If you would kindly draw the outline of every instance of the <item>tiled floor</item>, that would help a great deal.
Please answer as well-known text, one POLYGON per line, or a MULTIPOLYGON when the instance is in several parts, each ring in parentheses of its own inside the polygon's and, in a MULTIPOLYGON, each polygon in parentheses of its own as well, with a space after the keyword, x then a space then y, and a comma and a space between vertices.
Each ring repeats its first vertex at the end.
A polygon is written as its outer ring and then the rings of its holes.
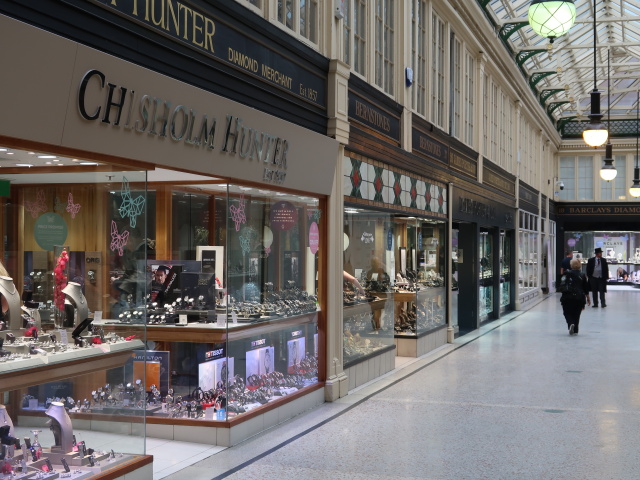
MULTIPOLYGON (((248 480, 319 479, 354 480, 366 479, 511 480, 638 480, 640 471, 636 447, 640 441, 640 317, 636 313, 640 289, 613 286, 608 294, 607 308, 587 309, 583 312, 579 335, 569 337, 559 303, 559 295, 552 295, 528 312, 515 312, 418 359, 399 358, 394 371, 349 393, 347 397, 321 406, 231 448, 147 438, 147 453, 154 455, 154 480, 209 480, 226 478, 248 480)), ((85 440, 98 448, 108 448, 122 437, 84 432, 85 440)), ((124 451, 121 442, 116 450, 124 451)))

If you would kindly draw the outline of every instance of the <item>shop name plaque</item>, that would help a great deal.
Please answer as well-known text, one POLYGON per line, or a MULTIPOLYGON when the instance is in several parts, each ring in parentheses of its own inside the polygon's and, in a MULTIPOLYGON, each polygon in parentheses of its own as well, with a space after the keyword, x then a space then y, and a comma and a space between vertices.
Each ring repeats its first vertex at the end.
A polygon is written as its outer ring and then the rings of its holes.
POLYGON ((450 153, 449 158, 450 166, 454 169, 469 176, 473 178, 477 177, 477 162, 470 159, 452 150, 450 153))
POLYGON ((231 65, 317 105, 325 106, 325 82, 323 78, 310 72, 267 46, 210 15, 204 10, 177 0, 88 0, 98 5, 146 27, 226 64, 231 65))
POLYGON ((219 143, 222 153, 255 162, 255 166, 262 166, 263 170, 262 180, 274 184, 283 184, 286 179, 288 140, 250 127, 240 118, 230 114, 226 114, 223 129, 217 129, 218 121, 215 115, 204 113, 199 113, 194 109, 184 105, 173 106, 171 101, 147 94, 141 94, 131 89, 108 82, 105 74, 95 69, 87 72, 81 80, 78 95, 78 109, 81 116, 88 121, 96 121, 123 129, 165 138, 207 151, 213 151, 219 143), (89 105, 87 98, 96 98, 96 90, 99 97, 102 92, 102 100, 89 105))
POLYGON ((515 194, 515 183, 509 180, 504 178, 497 174, 485 168, 483 174, 483 182, 490 186, 494 187, 506 193, 513 195, 515 194))
POLYGON ((390 115, 382 109, 372 103, 353 94, 349 94, 349 117, 358 121, 382 134, 392 138, 399 141, 399 134, 400 130, 399 119, 390 115))
POLYGON ((459 212, 479 218, 490 220, 495 219, 496 213, 495 207, 489 205, 469 198, 459 197, 459 212))
POLYGON ((412 142, 413 150, 434 159, 446 164, 448 162, 450 154, 448 146, 440 142, 439 142, 415 129, 414 128, 412 136, 412 142))
POLYGON ((566 207, 562 206, 558 208, 558 214, 573 215, 599 215, 597 214, 606 215, 640 215, 640 206, 583 206, 577 207, 579 206, 566 207))

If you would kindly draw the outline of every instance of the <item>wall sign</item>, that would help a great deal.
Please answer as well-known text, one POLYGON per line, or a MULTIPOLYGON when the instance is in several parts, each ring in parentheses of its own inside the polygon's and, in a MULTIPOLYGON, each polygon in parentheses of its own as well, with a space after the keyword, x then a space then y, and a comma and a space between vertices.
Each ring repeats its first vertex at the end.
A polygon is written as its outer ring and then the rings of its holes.
POLYGON ((285 201, 281 201, 274 204, 271 209, 270 213, 271 229, 278 231, 290 230, 298 221, 298 214, 297 209, 289 202, 285 201))
POLYGON ((447 164, 449 160, 449 147, 443 143, 436 140, 415 128, 412 131, 412 145, 413 151, 427 156, 432 159, 438 160, 442 163, 447 164))
POLYGON ((95 3, 122 16, 228 65, 232 65, 250 75, 255 76, 292 94, 320 106, 324 107, 326 102, 326 85, 324 79, 312 73, 285 57, 276 50, 270 49, 258 40, 225 23, 219 21, 215 16, 204 10, 177 0, 91 0, 95 3))
MULTIPOLYGON (((98 158, 125 158, 131 161, 184 170, 217 178, 237 179, 267 186, 282 184, 311 194, 329 195, 333 189, 339 142, 305 127, 116 57, 77 42, 0 15, 0 40, 15 44, 5 59, 8 64, 20 65, 20 74, 0 78, 1 90, 12 92, 0 114, 3 124, 12 127, 3 131, 6 136, 29 142, 44 142, 65 149, 89 151, 98 158), (46 103, 47 115, 12 115, 14 111, 37 112, 46 103), (24 78, 32 79, 30 88, 24 88, 24 78), (80 95, 83 79, 88 80, 80 95), (80 111, 80 102, 84 102, 84 113, 80 111), (49 74, 42 75, 43 67, 49 74)), ((216 5, 244 8, 224 2, 194 2, 204 8, 218 11, 216 5)), ((57 194, 66 205, 68 190, 57 194)), ((96 7, 83 0, 92 11, 96 13, 96 7)), ((310 64, 311 72, 322 74, 310 64)), ((53 202, 49 197, 47 207, 51 209, 53 202)), ((30 200, 35 201, 35 189, 30 200)), ((324 63, 318 55, 317 62, 324 63)))
POLYGON ((483 163, 483 183, 510 195, 515 195, 515 176, 513 179, 505 173, 501 172, 487 161, 483 163))
MULTIPOLYGON (((230 156, 248 160, 263 168, 262 181, 277 184, 285 183, 289 144, 287 140, 253 128, 245 124, 241 118, 227 114, 221 131, 216 128, 218 123, 215 113, 199 113, 193 108, 180 104, 173 106, 172 101, 148 94, 141 94, 125 86, 119 86, 108 81, 107 76, 99 70, 92 69, 82 77, 77 99, 79 113, 85 121, 99 121, 117 128, 169 139, 209 152, 218 147, 221 151, 230 156), (95 96, 95 92, 102 93, 102 102, 88 101, 88 97, 95 96)), ((127 181, 123 181, 123 197, 126 201, 121 208, 122 215, 127 214, 131 219, 131 226, 135 228, 135 215, 143 207, 124 195, 129 193, 127 181), (127 209, 124 214, 122 210, 126 203, 127 209)))
POLYGON ((478 196, 469 192, 465 192, 461 191, 458 195, 457 202, 457 209, 454 205, 453 214, 455 220, 459 220, 472 222, 487 226, 495 226, 512 229, 515 229, 515 209, 501 203, 478 196))
POLYGON ((55 245, 62 245, 65 243, 68 233, 68 228, 66 223, 60 215, 52 212, 49 212, 42 215, 36 220, 33 233, 36 243, 44 250, 53 251, 55 245))
POLYGON ((372 102, 364 98, 350 89, 349 96, 349 119, 358 122, 396 141, 400 141, 400 122, 399 118, 389 113, 372 102))
POLYGON ((316 222, 312 222, 309 231, 309 238, 308 243, 311 253, 315 255, 319 248, 319 230, 318 226, 316 222))
POLYGON ((466 156, 452 149, 449 155, 449 163, 451 168, 472 178, 477 180, 478 168, 478 164, 477 160, 466 156))
POLYGON ((567 204, 558 206, 557 211, 558 215, 572 215, 581 216, 604 215, 609 216, 613 215, 618 216, 640 215, 640 206, 630 205, 599 205, 595 204, 583 205, 565 205, 567 204))
POLYGON ((520 208, 534 214, 538 214, 539 210, 538 205, 538 193, 536 190, 520 181, 519 188, 519 202, 520 208))

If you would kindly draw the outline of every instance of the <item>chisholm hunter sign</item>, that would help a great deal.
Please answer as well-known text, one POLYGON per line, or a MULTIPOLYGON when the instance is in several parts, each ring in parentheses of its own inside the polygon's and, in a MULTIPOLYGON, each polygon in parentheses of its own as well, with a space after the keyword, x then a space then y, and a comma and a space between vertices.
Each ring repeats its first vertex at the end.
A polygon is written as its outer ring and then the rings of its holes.
POLYGON ((217 144, 216 135, 221 145, 221 152, 255 162, 264 168, 263 181, 282 185, 286 177, 288 144, 287 140, 247 126, 240 118, 227 114, 223 131, 217 135, 217 117, 204 113, 199 113, 194 109, 184 105, 173 106, 170 101, 147 94, 140 94, 134 90, 108 82, 105 74, 95 69, 87 72, 81 80, 78 95, 78 108, 81 116, 88 121, 97 121, 127 130, 168 138, 175 142, 182 142, 207 152, 215 149, 217 144), (103 92, 103 102, 87 105, 88 90, 103 92))

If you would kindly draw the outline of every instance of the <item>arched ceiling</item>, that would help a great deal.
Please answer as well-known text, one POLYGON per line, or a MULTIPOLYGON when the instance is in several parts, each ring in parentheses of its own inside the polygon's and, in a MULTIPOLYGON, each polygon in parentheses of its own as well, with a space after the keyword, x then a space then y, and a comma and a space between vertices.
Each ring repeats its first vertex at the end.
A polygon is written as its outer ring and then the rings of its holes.
POLYGON ((601 94, 601 109, 606 123, 610 109, 612 123, 611 130, 614 136, 636 136, 637 95, 640 88, 640 0, 575 0, 577 14, 576 23, 567 34, 556 39, 549 50, 549 39, 538 36, 528 24, 527 13, 531 0, 477 0, 490 19, 552 121, 563 135, 570 137, 581 133, 590 111, 590 93, 596 84, 601 94), (595 28, 595 71, 594 66, 594 4, 596 17, 595 28), (611 88, 608 88, 608 70, 611 78, 611 88), (607 63, 610 54, 610 70, 607 63))

